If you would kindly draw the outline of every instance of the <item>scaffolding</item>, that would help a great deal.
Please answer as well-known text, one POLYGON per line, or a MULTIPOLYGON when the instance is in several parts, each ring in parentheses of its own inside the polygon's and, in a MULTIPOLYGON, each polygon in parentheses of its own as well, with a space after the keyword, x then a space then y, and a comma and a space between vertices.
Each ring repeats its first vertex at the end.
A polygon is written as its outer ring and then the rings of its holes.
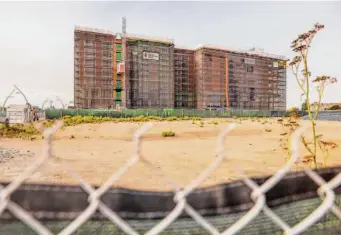
POLYGON ((174 51, 174 97, 175 99, 174 104, 175 108, 195 108, 196 106, 195 81, 195 65, 194 58, 195 52, 194 50, 179 48, 175 48, 174 51))
POLYGON ((114 36, 103 30, 99 30, 76 27, 74 34, 74 93, 74 103, 76 108, 109 108, 113 106, 113 89, 112 68, 113 44, 114 36))
POLYGON ((196 70, 196 79, 197 107, 198 109, 213 108, 220 108, 228 106, 228 98, 227 94, 228 88, 227 63, 227 52, 223 50, 214 49, 206 48, 200 48, 195 52, 196 70))
POLYGON ((223 108, 227 107, 239 109, 276 110, 285 110, 286 106, 286 69, 282 60, 273 56, 261 56, 253 52, 249 53, 230 51, 222 48, 204 47, 200 47, 196 52, 196 64, 197 108, 201 109, 210 108, 223 108))
POLYGON ((125 74, 127 101, 126 99, 127 108, 145 108, 150 107, 157 108, 174 107, 174 73, 173 69, 174 45, 171 41, 164 41, 132 37, 127 37, 125 41, 125 50, 126 48, 125 62, 126 70, 125 74))
POLYGON ((286 107, 286 78, 285 57, 267 53, 260 50, 252 49, 247 51, 235 50, 209 45, 202 46, 194 50, 186 48, 174 47, 173 39, 150 37, 128 34, 114 36, 111 31, 81 27, 76 27, 74 33, 74 103, 76 108, 112 108, 116 107, 135 108, 196 108, 201 109, 224 108, 270 110, 283 111, 286 107))
POLYGON ((115 52, 113 58, 113 71, 114 93, 114 98, 115 108, 118 109, 126 107, 125 90, 125 71, 124 50, 125 46, 124 41, 121 37, 116 37, 114 42, 115 52))
POLYGON ((228 53, 228 58, 229 70, 228 74, 229 80, 229 103, 231 108, 244 109, 271 110, 285 110, 286 106, 286 71, 285 67, 281 66, 278 60, 273 58, 233 53, 228 53))

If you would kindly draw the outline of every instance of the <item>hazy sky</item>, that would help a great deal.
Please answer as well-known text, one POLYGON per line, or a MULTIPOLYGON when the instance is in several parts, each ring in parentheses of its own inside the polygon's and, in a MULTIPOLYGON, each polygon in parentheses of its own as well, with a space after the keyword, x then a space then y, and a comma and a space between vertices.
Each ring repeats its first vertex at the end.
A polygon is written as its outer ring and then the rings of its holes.
MULTIPOLYGON (((195 47, 200 44, 213 44, 235 49, 248 49, 254 47, 261 47, 267 52, 284 55, 291 59, 293 55, 289 47, 291 41, 300 33, 312 27, 314 23, 319 22, 327 26, 317 37, 313 43, 310 62, 312 75, 326 74, 338 77, 340 82, 326 90, 325 102, 334 102, 341 101, 341 2, 242 2, 30 2, 0 2, 0 100, 1 104, 15 83, 26 93, 30 102, 39 105, 47 98, 55 99, 55 95, 60 96, 66 103, 73 100, 73 30, 76 25, 107 29, 118 33, 121 29, 121 16, 127 16, 127 33, 132 33, 173 38, 176 44, 189 47, 195 47)), ((300 105, 300 93, 297 85, 290 71, 288 71, 287 82, 287 106, 300 105)), ((22 97, 16 95, 9 103, 24 102, 22 97)))

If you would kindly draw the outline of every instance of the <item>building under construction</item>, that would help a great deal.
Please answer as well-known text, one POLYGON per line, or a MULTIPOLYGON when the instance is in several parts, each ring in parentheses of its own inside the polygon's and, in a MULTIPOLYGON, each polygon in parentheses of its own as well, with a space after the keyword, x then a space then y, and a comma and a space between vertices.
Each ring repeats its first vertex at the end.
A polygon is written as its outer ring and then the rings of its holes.
POLYGON ((286 71, 282 58, 270 55, 263 54, 254 50, 246 52, 238 52, 226 49, 209 46, 204 46, 197 49, 196 54, 196 83, 197 109, 214 108, 222 108, 226 107, 240 109, 273 110, 285 110, 286 106, 286 71))
POLYGON ((157 108, 174 107, 174 73, 173 69, 174 45, 172 40, 142 37, 127 35, 125 39, 126 50, 125 67, 126 77, 125 75, 126 84, 127 103, 126 108, 145 108, 152 107, 157 108))
POLYGON ((286 70, 283 61, 277 57, 266 56, 250 53, 246 53, 228 52, 228 71, 229 91, 228 89, 229 105, 231 108, 264 110, 285 110, 286 106, 286 70))
POLYGON ((74 101, 75 107, 90 108, 107 108, 112 105, 113 89, 112 63, 113 51, 113 42, 114 38, 113 34, 107 31, 85 28, 76 27, 74 34, 74 42, 75 40, 74 49, 74 85, 75 89, 74 96, 74 101))
POLYGON ((175 108, 196 108, 196 101, 195 78, 195 50, 188 49, 182 48, 175 48, 174 53, 174 100, 175 98, 174 104, 175 108))
POLYGON ((114 88, 113 97, 114 108, 126 107, 125 85, 125 61, 124 63, 125 50, 124 41, 119 34, 114 38, 114 43, 113 64, 113 86, 114 88))
POLYGON ((238 51, 212 46, 202 46, 194 50, 174 47, 173 40, 156 38, 126 34, 121 35, 102 30, 76 27, 74 34, 75 45, 74 54, 74 103, 76 108, 195 108, 201 109, 214 108, 227 108, 265 110, 286 110, 286 77, 285 58, 253 49, 248 51, 238 51))
POLYGON ((228 68, 227 55, 226 51, 217 49, 213 49, 202 47, 197 49, 195 54, 196 72, 196 94, 197 98, 196 100, 198 109, 224 107, 228 107, 228 68))

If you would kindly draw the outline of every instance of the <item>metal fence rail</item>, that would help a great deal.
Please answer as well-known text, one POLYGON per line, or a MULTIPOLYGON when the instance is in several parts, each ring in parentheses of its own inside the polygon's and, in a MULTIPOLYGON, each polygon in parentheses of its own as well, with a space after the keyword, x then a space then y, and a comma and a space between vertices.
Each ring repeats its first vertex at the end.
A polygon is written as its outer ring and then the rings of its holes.
MULTIPOLYGON (((292 174, 290 170, 299 158, 299 136, 307 128, 303 125, 292 135, 291 157, 283 167, 273 176, 258 180, 253 180, 246 176, 238 166, 233 167, 242 175, 242 181, 224 186, 218 186, 212 190, 205 189, 195 190, 223 161, 228 160, 228 155, 224 149, 224 138, 235 128, 235 124, 231 124, 221 132, 217 139, 217 149, 210 165, 195 179, 185 187, 181 188, 168 177, 161 168, 140 155, 141 141, 140 137, 152 127, 151 123, 144 124, 133 136, 135 151, 131 158, 102 185, 95 188, 83 180, 81 176, 55 155, 52 150, 52 135, 63 125, 59 120, 53 127, 44 130, 44 151, 41 157, 13 181, 0 187, 0 229, 8 229, 1 234, 29 234, 25 227, 14 223, 5 223, 6 219, 16 218, 38 234, 50 235, 56 233, 63 235, 76 233, 85 234, 101 233, 106 234, 128 234, 133 235, 142 234, 205 234, 224 235, 242 233, 255 234, 296 234, 331 231, 339 235, 341 218, 340 201, 340 191, 341 177, 340 168, 326 169, 319 172, 313 171, 309 168, 304 168, 303 172, 292 174), (163 177, 173 188, 173 193, 162 194, 143 192, 136 194, 130 191, 124 200, 128 200, 128 207, 124 205, 121 198, 117 195, 113 196, 111 186, 115 182, 131 167, 138 162, 146 164, 157 177, 163 177), (71 189, 61 192, 59 188, 47 190, 53 196, 44 197, 42 186, 23 186, 24 181, 42 167, 47 160, 59 161, 72 177, 78 179, 83 196, 65 197, 71 189), (156 195, 169 197, 166 201, 156 199, 156 195), (143 222, 143 219, 154 219, 153 223, 143 222), (131 212, 135 213, 135 220, 128 216, 131 212), (100 225, 92 220, 96 217, 100 220, 100 225), (55 220, 53 225, 43 220, 55 220), (234 205, 240 210, 231 211, 234 205), (311 230, 316 225, 320 224, 324 225, 311 230), (185 213, 190 220, 184 218, 185 213), (211 197, 206 193, 211 191, 211 197), (141 196, 141 201, 135 206, 141 196), (137 225, 142 221, 143 226, 137 225), (144 215, 139 218, 138 213, 144 215), (62 193, 66 195, 58 197, 62 193), (105 219, 106 223, 101 223, 105 219)), ((73 188, 73 193, 77 193, 77 189, 73 188)))

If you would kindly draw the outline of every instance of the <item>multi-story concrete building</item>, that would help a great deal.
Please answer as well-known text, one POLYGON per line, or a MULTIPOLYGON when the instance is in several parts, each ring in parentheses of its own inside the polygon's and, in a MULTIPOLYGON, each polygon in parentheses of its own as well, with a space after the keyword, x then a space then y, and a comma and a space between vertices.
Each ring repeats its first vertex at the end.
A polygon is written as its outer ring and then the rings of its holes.
POLYGON ((224 50, 207 48, 205 47, 201 47, 196 50, 195 56, 196 70, 196 86, 197 108, 199 109, 219 107, 228 107, 228 63, 227 52, 224 50))
POLYGON ((270 110, 286 110, 286 77, 285 58, 255 50, 243 51, 236 51, 218 47, 208 46, 202 46, 194 50, 174 47, 173 40, 138 36, 127 34, 122 36, 103 30, 76 27, 74 35, 75 39, 75 89, 75 108, 115 108, 119 107, 130 108, 173 108, 196 108, 200 109, 213 108, 224 108, 270 110))
POLYGON ((174 53, 174 99, 175 97, 174 104, 175 108, 196 108, 196 101, 195 78, 195 50, 182 48, 175 48, 174 53))
POLYGON ((114 37, 112 33, 107 31, 85 28, 76 27, 74 34, 74 82, 74 101, 75 107, 90 108, 107 108, 112 104, 113 90, 112 67, 113 43, 114 37))
POLYGON ((122 40, 109 31, 90 28, 76 27, 74 33, 74 104, 76 108, 108 108, 117 105, 122 106, 121 90, 122 90, 121 84, 124 73, 124 66, 122 70, 122 40))
POLYGON ((138 108, 157 107, 159 108, 174 107, 174 72, 173 70, 174 44, 172 40, 127 35, 125 38, 126 52, 125 56, 126 74, 125 80, 127 97, 126 101, 127 103, 126 108, 138 108))
POLYGON ((244 52, 238 52, 226 49, 209 46, 202 46, 196 50, 196 80, 197 108, 202 109, 212 107, 227 107, 239 109, 278 110, 285 110, 286 106, 286 70, 283 61, 284 58, 272 55, 268 55, 254 51, 244 52))
POLYGON ((229 87, 228 91, 229 107, 233 108, 244 109, 269 110, 286 110, 286 69, 284 65, 283 60, 279 57, 262 54, 253 54, 255 53, 244 54, 228 51, 228 75, 229 87))

